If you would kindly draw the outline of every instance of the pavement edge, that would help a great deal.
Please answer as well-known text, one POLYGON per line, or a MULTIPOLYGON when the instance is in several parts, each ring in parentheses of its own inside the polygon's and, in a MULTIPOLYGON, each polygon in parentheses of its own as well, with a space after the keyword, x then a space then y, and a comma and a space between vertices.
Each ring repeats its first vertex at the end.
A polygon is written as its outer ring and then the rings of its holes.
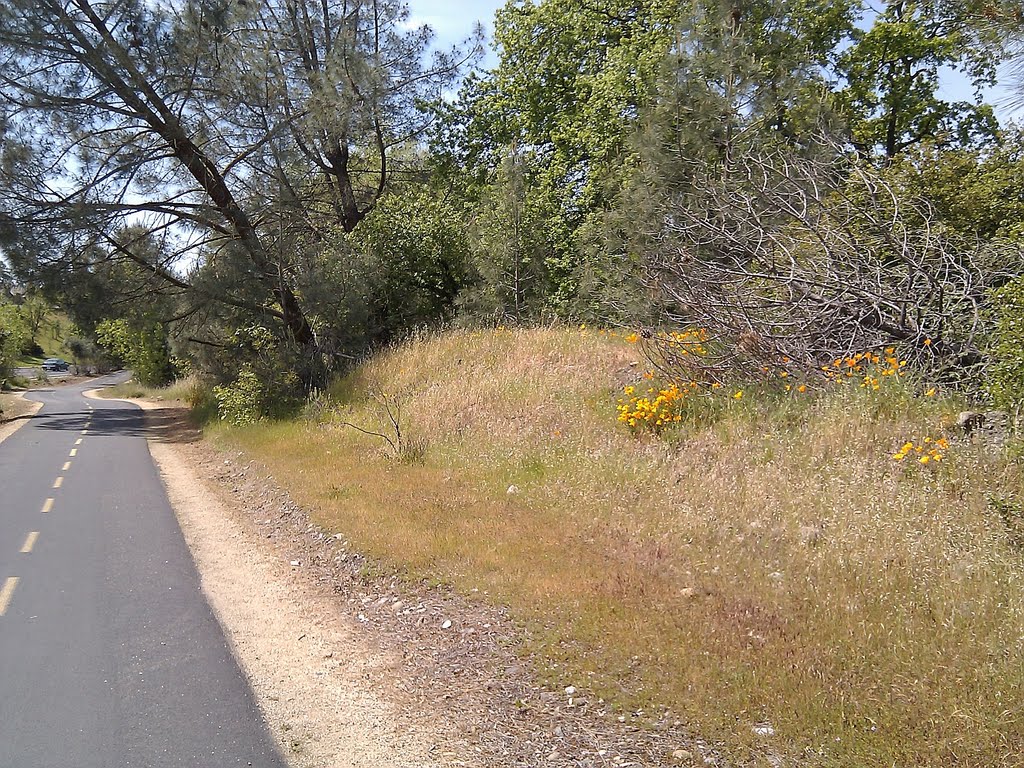
MULTIPOLYGON (((26 401, 33 403, 28 413, 24 415, 7 422, 0 424, 0 444, 12 435, 38 413, 43 406, 43 402, 26 401)), ((24 400, 24 393, 18 393, 17 397, 24 400)))

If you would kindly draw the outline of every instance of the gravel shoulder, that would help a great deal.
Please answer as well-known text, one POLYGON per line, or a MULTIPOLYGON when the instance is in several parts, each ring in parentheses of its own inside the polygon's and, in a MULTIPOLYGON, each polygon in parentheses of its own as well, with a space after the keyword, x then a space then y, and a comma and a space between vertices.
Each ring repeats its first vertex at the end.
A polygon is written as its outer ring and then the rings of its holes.
POLYGON ((344 532, 321 531, 260 466, 238 453, 217 451, 189 426, 186 411, 175 404, 134 401, 147 410, 151 449, 202 577, 203 588, 236 653, 281 750, 295 768, 475 766, 493 768, 536 766, 724 765, 712 745, 690 738, 669 713, 616 713, 586 691, 585 681, 569 681, 553 691, 542 688, 530 675, 530 660, 523 655, 524 635, 500 607, 387 573, 349 548, 344 532))

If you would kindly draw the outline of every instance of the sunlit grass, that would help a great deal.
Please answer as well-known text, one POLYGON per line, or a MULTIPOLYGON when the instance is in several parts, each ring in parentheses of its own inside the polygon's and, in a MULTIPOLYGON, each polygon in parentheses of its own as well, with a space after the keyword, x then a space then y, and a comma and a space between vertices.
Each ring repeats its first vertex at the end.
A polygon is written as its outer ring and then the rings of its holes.
POLYGON ((16 395, 0 392, 0 423, 19 418, 32 411, 33 403, 16 395))
POLYGON ((920 385, 893 376, 878 389, 829 385, 822 394, 769 393, 749 384, 727 388, 659 437, 632 434, 615 411, 624 386, 643 384, 644 367, 631 344, 593 331, 526 330, 449 334, 408 345, 370 361, 332 390, 333 402, 316 410, 316 418, 218 432, 259 457, 325 527, 412 579, 427 578, 508 606, 524 626, 541 675, 553 685, 587 688, 624 708, 669 709, 700 735, 722 741, 735 757, 764 745, 791 758, 832 765, 1015 765, 1023 749, 1024 617, 1022 556, 989 499, 1020 500, 1020 466, 955 441, 941 461, 926 465, 892 458, 908 440, 945 433, 957 407, 955 400, 919 395, 920 385), (344 421, 386 429, 374 391, 401 401, 403 432, 427 447, 417 461, 394 461, 380 440, 340 425, 344 421), (770 722, 774 736, 753 735, 752 727, 770 722))
POLYGON ((64 343, 72 328, 72 323, 64 313, 53 309, 46 316, 40 324, 38 332, 34 340, 39 344, 43 351, 42 356, 24 356, 18 360, 18 366, 38 366, 47 358, 52 357, 69 358, 69 351, 65 348, 64 343))
POLYGON ((144 398, 156 401, 174 402, 190 408, 197 423, 201 424, 211 421, 216 415, 216 402, 211 393, 211 387, 197 377, 191 376, 177 380, 166 386, 144 386, 132 380, 98 390, 100 397, 131 399, 144 398))

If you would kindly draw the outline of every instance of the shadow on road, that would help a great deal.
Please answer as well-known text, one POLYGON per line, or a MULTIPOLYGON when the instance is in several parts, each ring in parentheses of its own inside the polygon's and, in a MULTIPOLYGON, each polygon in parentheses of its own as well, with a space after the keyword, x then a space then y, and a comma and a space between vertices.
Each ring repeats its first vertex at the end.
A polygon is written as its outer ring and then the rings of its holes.
MULTIPOLYGON (((200 433, 190 420, 187 409, 170 407, 149 411, 126 407, 94 409, 88 429, 89 436, 119 436, 142 437, 170 443, 187 443, 197 439, 200 433)), ((48 413, 44 412, 31 417, 40 429, 59 431, 78 432, 85 429, 88 416, 80 412, 72 413, 48 413)))
POLYGON ((32 413, 27 413, 16 416, 6 417, 0 411, 0 425, 6 424, 12 422, 29 420, 34 417, 32 413))

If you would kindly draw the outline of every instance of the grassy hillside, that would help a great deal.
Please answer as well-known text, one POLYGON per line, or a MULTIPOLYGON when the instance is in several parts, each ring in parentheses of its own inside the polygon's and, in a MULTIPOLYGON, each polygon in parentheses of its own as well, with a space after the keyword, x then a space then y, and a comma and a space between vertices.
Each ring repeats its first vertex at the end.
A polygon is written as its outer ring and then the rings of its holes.
POLYGON ((43 354, 36 357, 26 356, 18 361, 18 365, 25 366, 36 366, 49 357, 69 358, 69 351, 65 348, 64 343, 72 327, 72 323, 64 313, 58 310, 48 310, 40 323, 38 331, 34 336, 34 340, 43 349, 43 354))
POLYGON ((303 420, 219 430, 219 438, 253 452, 329 531, 344 531, 354 545, 412 578, 429 578, 482 598, 507 604, 526 630, 528 652, 549 684, 589 689, 627 711, 667 709, 741 762, 768 750, 807 765, 1017 765, 1024 748, 1024 582, 1021 466, 966 442, 944 443, 959 404, 911 377, 879 376, 871 386, 741 385, 695 391, 663 435, 636 434, 617 418, 625 387, 664 387, 648 377, 635 345, 620 337, 590 330, 457 332, 415 342, 377 357, 338 384, 303 420), (387 435, 397 448, 352 426, 387 435), (399 441, 388 410, 401 426, 399 441))

